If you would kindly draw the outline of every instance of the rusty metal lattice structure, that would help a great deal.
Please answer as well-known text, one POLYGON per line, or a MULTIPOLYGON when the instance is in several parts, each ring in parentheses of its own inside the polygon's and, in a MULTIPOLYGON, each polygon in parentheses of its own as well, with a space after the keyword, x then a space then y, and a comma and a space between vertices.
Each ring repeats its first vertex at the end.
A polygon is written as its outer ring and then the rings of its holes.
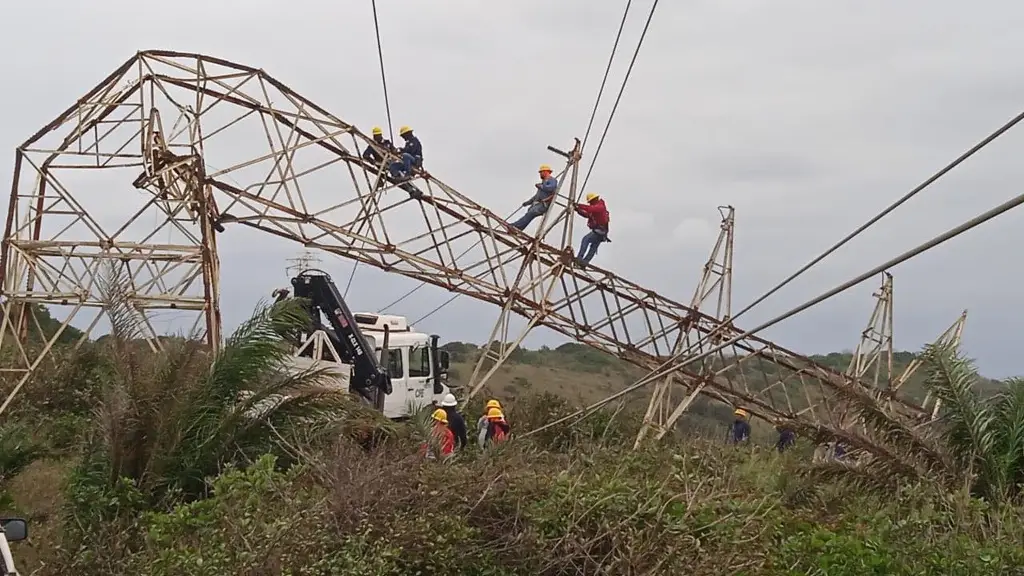
MULTIPOLYGON (((732 275, 735 216, 735 209, 731 206, 720 206, 719 211, 721 218, 720 231, 690 303, 690 308, 709 315, 723 324, 729 324, 731 315, 732 275)), ((686 379, 678 373, 673 373, 655 385, 642 425, 633 448, 639 447, 650 434, 657 441, 667 434, 700 393, 705 389, 707 377, 714 371, 714 362, 705 359, 697 369, 698 379, 686 379), (684 393, 681 398, 676 397, 680 391, 684 393)), ((683 332, 673 349, 673 355, 688 349, 700 354, 721 340, 703 338, 693 330, 688 329, 683 332)))
MULTIPOLYGON (((34 304, 46 305, 87 331, 97 324, 105 303, 101 273, 109 264, 128 272, 130 299, 148 320, 160 309, 192 310, 211 347, 220 344, 218 240, 256 230, 494 304, 506 318, 515 315, 647 369, 660 365, 688 337, 728 337, 737 333, 711 315, 674 301, 598 267, 574 266, 571 206, 580 145, 564 153, 571 190, 560 195, 543 232, 515 230, 494 213, 433 176, 418 172, 410 182, 391 184, 382 167, 360 158, 372 139, 261 70, 214 57, 166 51, 138 52, 18 149, 1 257, 3 320, 0 345, 16 358, 3 366, 18 382, 1 411, 47 355, 61 331, 37 346, 25 344, 34 304)), ((791 420, 819 429, 837 426, 837 389, 868 385, 754 335, 716 354, 707 373, 679 370, 682 380, 704 386, 702 392, 771 420, 791 420)), ((923 409, 897 395, 885 399, 914 413, 923 409)), ((426 136, 426 166, 434 153, 426 136)))

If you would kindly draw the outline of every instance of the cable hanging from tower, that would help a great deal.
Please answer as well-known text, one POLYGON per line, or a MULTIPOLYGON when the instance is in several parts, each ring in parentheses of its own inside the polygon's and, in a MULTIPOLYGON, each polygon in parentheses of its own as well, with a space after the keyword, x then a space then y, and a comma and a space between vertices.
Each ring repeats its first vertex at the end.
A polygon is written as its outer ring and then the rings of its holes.
MULTIPOLYGON (((393 135, 392 122, 386 78, 385 66, 382 49, 382 45, 379 28, 379 22, 376 4, 376 0, 371 0, 377 49, 384 97, 389 138, 394 141, 393 135)), ((355 261, 344 291, 343 297, 347 297, 359 265, 359 261, 355 261)))
MULTIPOLYGON (((602 79, 581 147, 581 152, 585 147, 593 126, 612 66, 631 5, 631 0, 628 0, 626 4, 607 64, 602 79)), ((631 71, 635 62, 659 0, 655 0, 653 4, 642 34, 637 46, 617 97, 610 116, 600 140, 595 156, 595 160, 606 137, 611 120, 620 101, 631 71)), ((415 322, 421 321, 431 316, 459 298, 462 294, 456 294, 415 322)), ((426 282, 421 284, 382 309, 383 311, 393 306, 424 286, 426 282)), ((576 197, 568 199, 570 203, 576 202, 582 193, 582 187, 576 197)), ((458 256, 457 260, 467 253, 469 249, 458 256)), ((594 169, 592 160, 590 170, 594 169)), ((476 246, 475 243, 470 249, 476 246)))
MULTIPOLYGON (((659 0, 654 0, 635 50, 633 54, 625 75, 603 131, 594 154, 591 159, 589 167, 579 191, 579 196, 583 195, 593 170, 610 128, 612 122, 635 64, 656 10, 659 0)), ((624 13, 623 24, 625 20, 625 15, 624 13)), ((627 4, 627 12, 629 7, 627 4)))
POLYGON ((603 76, 582 143, 581 147, 581 151, 585 148, 595 120, 615 56, 628 15, 631 5, 631 0, 628 0, 623 14, 603 76))

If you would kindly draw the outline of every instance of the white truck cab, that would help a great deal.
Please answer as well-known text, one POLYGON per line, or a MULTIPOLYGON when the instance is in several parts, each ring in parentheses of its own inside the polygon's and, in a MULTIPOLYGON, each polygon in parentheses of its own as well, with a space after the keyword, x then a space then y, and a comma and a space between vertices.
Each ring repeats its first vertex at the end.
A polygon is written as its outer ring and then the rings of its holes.
MULTIPOLYGON (((450 391, 446 383, 450 360, 447 352, 437 348, 438 337, 414 331, 405 317, 372 313, 354 313, 356 323, 391 378, 392 392, 384 397, 383 413, 387 418, 400 419, 411 416, 410 409, 414 412, 441 400, 450 391), (387 325, 387 355, 382 357, 385 334, 387 325)), ((326 369, 339 389, 348 389, 352 376, 353 366, 342 362, 330 339, 321 330, 313 333, 294 351, 293 366, 298 371, 314 368, 326 369)))

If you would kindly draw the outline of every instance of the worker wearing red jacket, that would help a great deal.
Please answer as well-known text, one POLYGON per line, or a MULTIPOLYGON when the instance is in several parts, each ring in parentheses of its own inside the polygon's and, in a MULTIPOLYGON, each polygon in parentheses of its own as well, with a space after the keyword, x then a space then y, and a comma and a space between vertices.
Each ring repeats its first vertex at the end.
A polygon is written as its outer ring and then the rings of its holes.
POLYGON ((610 216, 604 201, 597 194, 589 193, 585 197, 586 203, 576 204, 576 212, 588 219, 587 224, 591 231, 582 238, 577 260, 584 265, 588 264, 595 255, 600 244, 609 241, 608 234, 610 216))
POLYGON ((447 414, 444 410, 439 408, 432 413, 433 427, 427 440, 421 446, 421 454, 428 459, 437 459, 439 451, 441 459, 446 459, 454 454, 455 438, 451 429, 449 428, 447 414))

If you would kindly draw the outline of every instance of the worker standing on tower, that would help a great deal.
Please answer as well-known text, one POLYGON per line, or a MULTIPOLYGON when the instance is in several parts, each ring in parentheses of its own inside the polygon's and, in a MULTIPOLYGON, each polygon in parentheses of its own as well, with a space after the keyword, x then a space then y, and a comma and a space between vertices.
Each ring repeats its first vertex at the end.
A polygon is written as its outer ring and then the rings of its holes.
POLYGON ((391 176, 397 179, 406 179, 411 178, 414 168, 422 169, 423 155, 422 145, 419 139, 414 135, 411 127, 407 126, 403 126, 399 129, 399 133, 405 142, 404 146, 400 152, 400 160, 391 164, 390 169, 391 176))
MULTIPOLYGON (((398 153, 391 141, 384 139, 383 132, 381 127, 375 126, 372 130, 372 137, 377 146, 392 154, 398 153)), ((372 144, 368 144, 362 155, 363 159, 379 165, 383 162, 384 158, 372 144)))
POLYGON ((539 168, 540 182, 535 184, 536 192, 532 197, 521 205, 525 207, 529 207, 526 213, 518 220, 509 225, 520 230, 524 230, 532 220, 545 213, 554 199, 558 186, 558 182, 556 178, 552 176, 552 170, 550 166, 546 164, 542 164, 539 168))
POLYGON ((578 214, 587 218, 587 224, 591 231, 582 238, 579 252, 576 260, 584 266, 589 263, 596 253, 600 244, 609 240, 608 235, 610 216, 605 203, 597 194, 589 193, 585 197, 586 203, 577 204, 575 208, 578 214))

